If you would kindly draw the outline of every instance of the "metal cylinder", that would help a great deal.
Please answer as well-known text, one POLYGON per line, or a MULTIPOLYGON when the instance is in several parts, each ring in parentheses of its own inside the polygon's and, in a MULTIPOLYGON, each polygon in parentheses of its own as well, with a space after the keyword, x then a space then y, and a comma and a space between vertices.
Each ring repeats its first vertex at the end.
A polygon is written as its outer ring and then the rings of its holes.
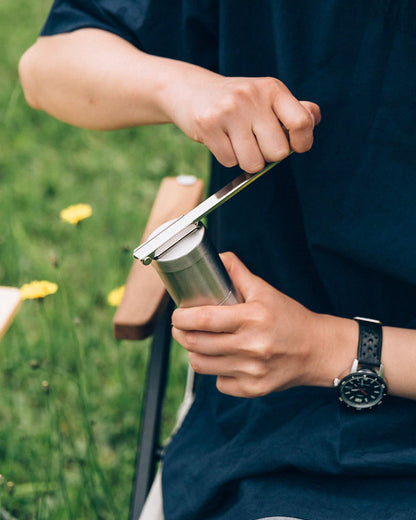
MULTIPOLYGON (((156 250, 153 264, 170 295, 178 307, 187 307, 207 305, 229 305, 238 303, 239 299, 226 270, 215 248, 209 239, 203 224, 194 225, 186 236, 181 238, 166 250, 156 250)), ((167 222, 156 230, 154 235, 163 230, 171 222, 167 222)))

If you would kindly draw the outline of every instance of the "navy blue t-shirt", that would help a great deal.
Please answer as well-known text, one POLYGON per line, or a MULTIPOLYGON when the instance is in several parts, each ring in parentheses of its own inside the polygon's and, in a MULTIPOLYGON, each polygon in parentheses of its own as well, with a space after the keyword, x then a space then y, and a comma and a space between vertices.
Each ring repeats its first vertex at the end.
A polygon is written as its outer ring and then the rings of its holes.
MULTIPOLYGON (((211 215, 210 230, 220 250, 233 250, 253 272, 312 310, 350 318, 357 315, 375 318, 390 326, 416 328, 416 66, 416 28, 412 2, 404 0, 197 0, 56 0, 42 33, 48 35, 91 26, 114 32, 148 53, 189 61, 230 76, 275 76, 284 82, 297 98, 318 102, 322 111, 322 122, 315 130, 315 144, 309 153, 291 157, 211 215)), ((307 520, 406 520, 416 515, 416 402, 388 396, 382 406, 370 412, 355 413, 340 407, 335 389, 298 387, 256 399, 240 399, 217 393, 214 377, 203 377, 191 411, 167 448, 163 475, 165 520, 247 520, 276 515, 294 516, 307 520)), ((238 174, 238 168, 227 169, 213 161, 211 187, 216 190, 238 174)))

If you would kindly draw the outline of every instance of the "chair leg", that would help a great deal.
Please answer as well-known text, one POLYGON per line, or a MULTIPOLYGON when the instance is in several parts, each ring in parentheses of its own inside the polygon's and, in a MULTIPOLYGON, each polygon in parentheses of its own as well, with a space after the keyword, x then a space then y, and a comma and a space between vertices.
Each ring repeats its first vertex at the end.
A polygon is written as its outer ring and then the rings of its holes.
POLYGON ((173 303, 170 301, 154 333, 148 370, 146 388, 141 419, 141 431, 137 454, 135 476, 134 480, 130 513, 130 520, 137 520, 143 507, 154 477, 157 463, 159 458, 159 442, 161 414, 166 386, 171 338, 171 315, 173 311, 173 303))

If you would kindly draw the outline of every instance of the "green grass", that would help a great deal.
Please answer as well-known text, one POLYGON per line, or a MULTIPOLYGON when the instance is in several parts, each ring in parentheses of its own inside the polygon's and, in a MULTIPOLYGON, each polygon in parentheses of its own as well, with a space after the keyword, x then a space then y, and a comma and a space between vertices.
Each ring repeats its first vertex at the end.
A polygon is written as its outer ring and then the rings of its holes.
MULTIPOLYGON (((151 127, 103 133, 74 128, 27 107, 17 77, 17 63, 22 53, 35 39, 49 8, 50 1, 2 0, 0 7, 0 171, 0 285, 20 286, 34 279, 45 279, 58 283, 59 291, 41 301, 25 301, 12 326, 0 343, 0 495, 1 519, 8 513, 19 519, 127 519, 138 436, 139 419, 148 355, 148 342, 114 341, 112 334, 113 309, 107 305, 106 296, 114 288, 124 283, 132 261, 132 250, 138 243, 160 181, 165 175, 190 174, 206 176, 207 154, 203 148, 189 140, 173 127, 151 127), (79 201, 91 204, 94 215, 76 227, 59 220, 60 210, 79 201)), ((163 428, 165 437, 173 426, 176 408, 181 398, 186 365, 185 352, 175 346, 163 428)))

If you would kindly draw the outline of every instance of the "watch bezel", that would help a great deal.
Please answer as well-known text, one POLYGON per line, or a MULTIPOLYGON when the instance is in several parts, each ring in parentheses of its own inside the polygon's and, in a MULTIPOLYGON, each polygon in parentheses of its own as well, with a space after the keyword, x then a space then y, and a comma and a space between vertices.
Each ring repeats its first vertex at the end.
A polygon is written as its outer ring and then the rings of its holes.
POLYGON ((366 367, 364 368, 360 368, 346 375, 338 384, 338 392, 339 400, 343 402, 347 407, 359 410, 370 409, 380 404, 387 393, 387 385, 384 379, 372 369, 366 367), (378 386, 381 390, 379 394, 376 398, 369 402, 357 403, 348 398, 345 394, 345 387, 354 380, 361 381, 364 379, 368 379, 373 382, 377 382, 378 386))

